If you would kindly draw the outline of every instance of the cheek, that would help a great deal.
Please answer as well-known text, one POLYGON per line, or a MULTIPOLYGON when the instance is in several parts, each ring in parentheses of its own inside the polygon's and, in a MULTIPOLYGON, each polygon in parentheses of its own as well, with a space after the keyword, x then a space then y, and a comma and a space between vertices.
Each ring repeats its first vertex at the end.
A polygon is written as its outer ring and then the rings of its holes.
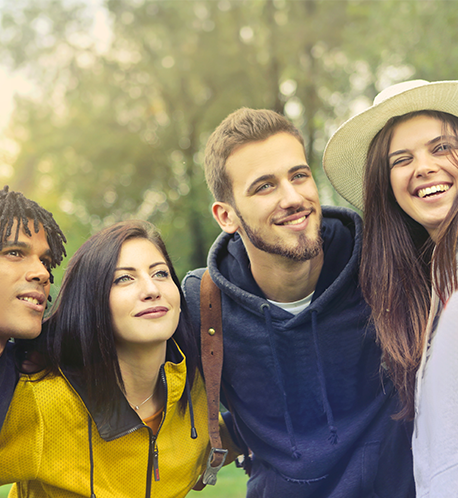
POLYGON ((179 311, 181 306, 181 299, 179 291, 175 284, 173 284, 173 288, 171 293, 170 296, 170 302, 173 306, 173 307, 179 311))
POLYGON ((115 334, 119 327, 118 327, 121 316, 122 309, 120 308, 120 304, 122 304, 122 300, 120 300, 116 292, 112 290, 110 294, 109 301, 109 307, 111 318, 112 325, 115 332, 115 334))
POLYGON ((393 192, 398 204, 403 205, 401 204, 405 201, 408 194, 407 187, 407 180, 402 176, 398 170, 392 170, 390 174, 390 181, 393 192))
POLYGON ((181 301, 180 294, 177 287, 173 284, 173 288, 169 294, 168 299, 169 303, 173 308, 175 315, 176 324, 178 325, 179 317, 180 319, 181 307, 181 301))

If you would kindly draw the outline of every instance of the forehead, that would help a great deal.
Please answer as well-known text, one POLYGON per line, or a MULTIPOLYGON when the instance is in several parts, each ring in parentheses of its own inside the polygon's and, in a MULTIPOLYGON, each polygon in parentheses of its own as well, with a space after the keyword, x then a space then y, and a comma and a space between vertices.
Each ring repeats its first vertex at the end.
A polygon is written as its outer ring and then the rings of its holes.
MULTIPOLYGON (((391 140, 390 149, 394 149, 403 144, 401 142, 414 142, 437 137, 442 134, 443 126, 442 121, 434 117, 426 115, 419 115, 399 123, 394 127, 391 140)), ((450 128, 447 125, 446 129, 450 128)))
POLYGON ((290 134, 285 132, 281 132, 271 136, 265 140, 247 143, 235 149, 226 161, 226 166, 227 172, 232 181, 234 186, 239 185, 250 184, 257 176, 264 175, 280 175, 292 167, 306 163, 305 152, 303 146, 297 138, 290 134))
POLYGON ((47 235, 42 224, 40 222, 38 232, 35 232, 34 221, 28 218, 28 228, 31 233, 30 237, 26 232, 23 224, 21 220, 19 232, 18 232, 16 240, 16 235, 18 223, 18 219, 14 219, 11 229, 10 235, 6 238, 6 227, 2 235, 2 244, 14 244, 17 239, 18 243, 30 245, 38 252, 43 253, 50 250, 47 235))
POLYGON ((121 249, 118 260, 119 264, 130 261, 129 266, 133 266, 137 264, 140 264, 145 261, 149 261, 149 263, 162 261, 162 262, 166 263, 165 259, 161 251, 154 243, 147 239, 143 238, 132 238, 134 239, 129 239, 123 243, 121 249))

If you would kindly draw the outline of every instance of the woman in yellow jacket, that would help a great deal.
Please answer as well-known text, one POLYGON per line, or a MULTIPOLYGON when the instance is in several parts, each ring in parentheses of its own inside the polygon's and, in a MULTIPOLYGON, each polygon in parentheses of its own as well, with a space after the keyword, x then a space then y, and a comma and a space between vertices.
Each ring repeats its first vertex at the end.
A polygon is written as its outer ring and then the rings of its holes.
POLYGON ((153 226, 147 223, 130 221, 116 224, 91 237, 76 253, 70 262, 55 309, 47 325, 47 346, 49 367, 45 372, 21 377, 0 436, 0 484, 16 482, 9 494, 13 497, 99 498, 182 497, 194 486, 205 466, 209 450, 206 397, 198 360, 198 347, 190 326, 186 304, 165 246, 153 226))

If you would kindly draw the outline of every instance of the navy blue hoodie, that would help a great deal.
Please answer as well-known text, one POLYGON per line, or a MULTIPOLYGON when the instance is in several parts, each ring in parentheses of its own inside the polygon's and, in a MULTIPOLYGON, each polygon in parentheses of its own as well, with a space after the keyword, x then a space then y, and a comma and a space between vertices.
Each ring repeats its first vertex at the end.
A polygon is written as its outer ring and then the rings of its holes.
MULTIPOLYGON (((398 399, 391 382, 380 373, 380 350, 376 344, 374 329, 368 325, 369 310, 362 297, 358 284, 358 274, 362 224, 358 214, 343 208, 323 208, 322 236, 324 243, 324 262, 311 305, 296 316, 268 302, 252 277, 248 257, 239 234, 221 234, 211 248, 208 259, 209 270, 213 280, 222 292, 222 309, 224 352, 222 401, 231 409, 235 425, 254 455, 252 473, 248 485, 247 497, 332 498, 381 497, 385 498, 410 497, 415 496, 410 445, 411 425, 393 421, 391 417, 399 410, 398 399)), ((197 270, 186 275, 183 284, 195 326, 199 330, 199 289, 202 270, 197 270)))
POLYGON ((0 357, 0 429, 1 429, 9 407, 18 379, 18 374, 15 368, 13 354, 13 344, 9 341, 0 357))

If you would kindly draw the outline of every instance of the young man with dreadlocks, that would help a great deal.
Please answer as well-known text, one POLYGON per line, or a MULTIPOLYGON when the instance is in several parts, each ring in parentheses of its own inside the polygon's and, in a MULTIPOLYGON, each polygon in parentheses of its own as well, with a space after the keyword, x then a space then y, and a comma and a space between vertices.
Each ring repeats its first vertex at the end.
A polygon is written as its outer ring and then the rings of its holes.
POLYGON ((24 197, 22 193, 10 191, 7 185, 0 192, 0 429, 5 418, 18 378, 13 355, 13 345, 8 339, 33 339, 41 333, 42 320, 52 281, 51 270, 60 264, 66 254, 64 244, 66 238, 50 213, 36 203, 24 197))

